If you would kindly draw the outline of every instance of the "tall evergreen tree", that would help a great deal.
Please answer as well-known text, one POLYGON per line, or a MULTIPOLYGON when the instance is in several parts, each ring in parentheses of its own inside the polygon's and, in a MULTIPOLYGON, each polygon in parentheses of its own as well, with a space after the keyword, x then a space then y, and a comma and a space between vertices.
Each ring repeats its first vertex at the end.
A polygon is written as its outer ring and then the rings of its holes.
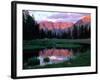
POLYGON ((35 21, 33 17, 30 16, 28 11, 27 10, 23 10, 23 38, 24 40, 28 40, 40 37, 38 36, 39 34, 39 26, 36 21, 35 21))

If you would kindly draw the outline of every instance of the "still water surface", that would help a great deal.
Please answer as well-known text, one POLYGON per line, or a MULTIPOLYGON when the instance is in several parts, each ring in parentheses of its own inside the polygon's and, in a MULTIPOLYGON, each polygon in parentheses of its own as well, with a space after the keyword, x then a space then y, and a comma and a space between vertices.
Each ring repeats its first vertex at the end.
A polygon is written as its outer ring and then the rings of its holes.
POLYGON ((77 57, 79 54, 84 52, 87 51, 88 48, 86 47, 82 48, 78 48, 70 49, 63 49, 65 48, 59 49, 55 48, 47 49, 39 49, 33 50, 23 51, 23 65, 26 66, 26 65, 29 66, 43 66, 49 64, 53 64, 60 63, 66 61, 70 61, 72 59, 78 58, 77 57))

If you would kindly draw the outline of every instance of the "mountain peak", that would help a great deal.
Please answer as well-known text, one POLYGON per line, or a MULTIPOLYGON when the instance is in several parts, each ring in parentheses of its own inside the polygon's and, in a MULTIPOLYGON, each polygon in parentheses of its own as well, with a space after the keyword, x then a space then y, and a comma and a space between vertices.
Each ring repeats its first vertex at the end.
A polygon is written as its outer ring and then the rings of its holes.
POLYGON ((87 15, 89 16, 85 16, 74 24, 78 25, 83 25, 90 24, 91 20, 91 16, 87 15))
POLYGON ((84 21, 82 22, 91 22, 91 16, 84 16, 82 20, 84 21))
POLYGON ((40 29, 46 29, 50 30, 55 29, 65 29, 73 26, 73 23, 71 22, 54 22, 48 21, 44 21, 39 23, 40 25, 40 29))

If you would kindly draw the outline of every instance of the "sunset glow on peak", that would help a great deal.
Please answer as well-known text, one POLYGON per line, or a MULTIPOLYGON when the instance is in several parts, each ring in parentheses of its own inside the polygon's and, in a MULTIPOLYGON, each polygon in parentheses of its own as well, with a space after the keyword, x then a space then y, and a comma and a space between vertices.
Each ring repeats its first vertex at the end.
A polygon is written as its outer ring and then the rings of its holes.
POLYGON ((73 26, 73 23, 71 22, 51 22, 45 21, 47 22, 41 22, 40 25, 40 29, 46 29, 50 30, 55 29, 65 29, 73 26))
POLYGON ((83 21, 84 22, 90 22, 91 20, 91 16, 89 14, 88 16, 84 16, 83 21))

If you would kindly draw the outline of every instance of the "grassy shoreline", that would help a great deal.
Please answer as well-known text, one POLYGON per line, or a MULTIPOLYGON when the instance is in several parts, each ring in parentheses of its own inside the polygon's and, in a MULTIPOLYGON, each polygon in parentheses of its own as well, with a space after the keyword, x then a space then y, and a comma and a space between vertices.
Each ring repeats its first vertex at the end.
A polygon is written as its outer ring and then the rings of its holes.
POLYGON ((77 48, 81 46, 80 44, 84 44, 82 43, 86 44, 88 43, 89 45, 90 43, 90 39, 86 39, 82 40, 84 39, 81 40, 77 39, 79 40, 75 40, 63 39, 34 39, 36 40, 25 41, 24 39, 23 45, 23 49, 26 50, 30 50, 40 48, 76 48, 77 46, 77 48))

